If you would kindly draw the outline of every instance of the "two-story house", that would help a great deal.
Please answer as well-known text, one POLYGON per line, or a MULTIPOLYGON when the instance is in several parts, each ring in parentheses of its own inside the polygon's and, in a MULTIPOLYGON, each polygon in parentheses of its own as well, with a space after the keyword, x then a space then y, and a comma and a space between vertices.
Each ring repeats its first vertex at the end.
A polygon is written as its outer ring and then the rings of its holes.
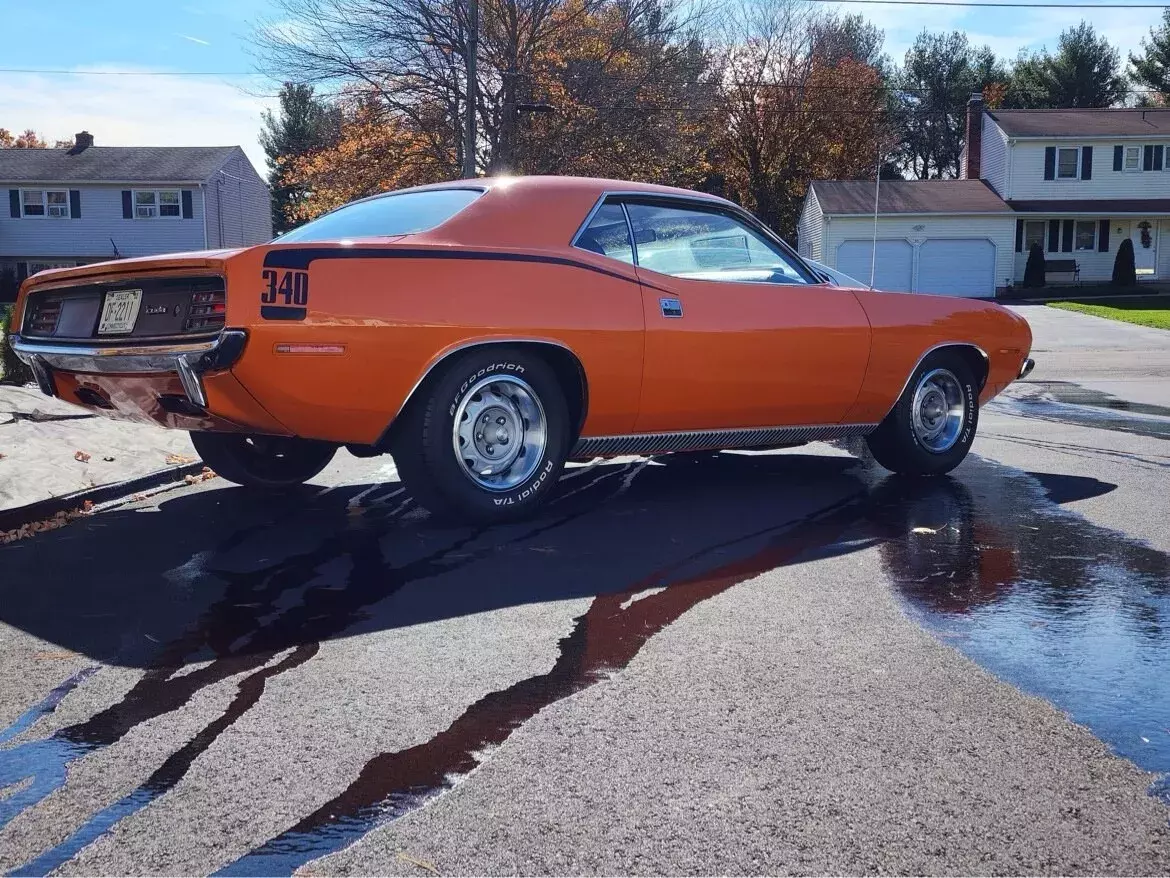
POLYGON ((0 273, 19 280, 40 270, 120 258, 256 244, 273 238, 269 189, 240 147, 98 147, 89 132, 81 132, 70 149, 0 149, 0 199, 7 189, 7 206, 0 200, 0 273))
MULTIPOLYGON (((1081 282, 1109 282, 1120 241, 1132 239, 1139 281, 1170 281, 1170 109, 987 110, 979 94, 969 101, 962 179, 933 181, 817 181, 809 185, 798 228, 799 252, 868 283, 874 268, 874 286, 887 289, 989 297, 1021 284, 1031 244, 1040 244, 1048 261, 1075 264, 1081 282)), ((1072 281, 1070 272, 1049 276, 1049 281, 1072 281)))

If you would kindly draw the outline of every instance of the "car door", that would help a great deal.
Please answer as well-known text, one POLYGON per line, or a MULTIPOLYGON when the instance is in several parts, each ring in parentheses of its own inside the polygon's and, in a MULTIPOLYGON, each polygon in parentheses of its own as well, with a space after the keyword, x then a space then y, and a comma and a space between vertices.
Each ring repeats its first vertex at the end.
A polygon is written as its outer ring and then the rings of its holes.
POLYGON ((640 433, 711 429, 835 424, 840 421, 856 399, 863 380, 870 350, 870 327, 863 309, 852 292, 819 282, 790 251, 747 216, 734 209, 698 199, 621 197, 633 234, 636 268, 641 283, 646 332, 641 404, 635 429, 640 433))

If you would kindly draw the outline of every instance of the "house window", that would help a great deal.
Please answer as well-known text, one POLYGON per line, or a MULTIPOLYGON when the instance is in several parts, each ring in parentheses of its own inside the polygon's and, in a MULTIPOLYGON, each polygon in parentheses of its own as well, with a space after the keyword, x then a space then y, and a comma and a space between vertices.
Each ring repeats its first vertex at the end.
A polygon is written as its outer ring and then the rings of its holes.
POLYGON ((77 263, 73 261, 50 261, 34 262, 30 261, 27 267, 28 275, 31 276, 42 271, 60 268, 74 267, 77 263))
POLYGON ((22 216, 27 217, 37 217, 70 218, 69 195, 67 190, 22 190, 22 216))
POLYGON ((1128 172, 1141 171, 1142 148, 1139 146, 1129 146, 1125 148, 1124 159, 1124 170, 1128 172))
POLYGON ((1042 220, 1038 221, 1026 221, 1024 227, 1024 253, 1030 252, 1033 245, 1037 245, 1044 249, 1046 236, 1046 222, 1042 220))
POLYGON ((179 190, 134 190, 134 218, 139 219, 166 218, 181 218, 181 199, 179 190))
POLYGON ((1058 158, 1057 177, 1061 179, 1076 179, 1078 176, 1078 170, 1080 151, 1078 148, 1062 148, 1058 150, 1058 158))
POLYGON ((1075 224, 1074 248, 1078 251, 1092 251, 1096 249, 1096 241, 1097 223, 1094 219, 1087 221, 1077 221, 1075 224))

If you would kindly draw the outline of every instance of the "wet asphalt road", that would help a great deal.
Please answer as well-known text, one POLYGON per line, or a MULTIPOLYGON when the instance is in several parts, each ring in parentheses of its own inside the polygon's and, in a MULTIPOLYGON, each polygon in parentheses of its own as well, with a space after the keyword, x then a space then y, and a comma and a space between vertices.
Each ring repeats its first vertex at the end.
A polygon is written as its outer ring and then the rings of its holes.
POLYGON ((569 469, 557 500, 536 520, 493 530, 435 528, 399 486, 389 458, 365 462, 343 455, 313 486, 277 502, 216 481, 159 495, 0 550, 0 873, 309 874, 911 872, 1166 874, 1170 869, 1170 794, 1157 778, 1170 770, 1170 394, 1170 340, 1061 312, 1033 312, 1039 364, 1031 380, 984 410, 975 456, 947 480, 898 481, 839 447, 819 444, 783 452, 628 459, 569 469))

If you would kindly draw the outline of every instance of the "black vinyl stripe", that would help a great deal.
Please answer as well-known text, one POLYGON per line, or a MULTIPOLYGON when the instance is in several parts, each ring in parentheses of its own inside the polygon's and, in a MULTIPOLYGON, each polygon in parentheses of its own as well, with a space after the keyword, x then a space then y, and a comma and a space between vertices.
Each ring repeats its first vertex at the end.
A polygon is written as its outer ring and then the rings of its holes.
POLYGON ((276 306, 274 305, 261 305, 261 318, 268 320, 305 320, 308 309, 302 307, 276 306))
MULTIPOLYGON (((516 262, 560 265, 578 268, 633 283, 640 283, 634 278, 584 262, 557 256, 517 253, 447 249, 402 248, 398 247, 372 248, 349 247, 345 248, 303 248, 270 250, 265 256, 264 267, 306 270, 311 262, 321 259, 389 259, 400 258, 516 262)), ((642 280, 642 285, 660 292, 670 292, 642 280)))

